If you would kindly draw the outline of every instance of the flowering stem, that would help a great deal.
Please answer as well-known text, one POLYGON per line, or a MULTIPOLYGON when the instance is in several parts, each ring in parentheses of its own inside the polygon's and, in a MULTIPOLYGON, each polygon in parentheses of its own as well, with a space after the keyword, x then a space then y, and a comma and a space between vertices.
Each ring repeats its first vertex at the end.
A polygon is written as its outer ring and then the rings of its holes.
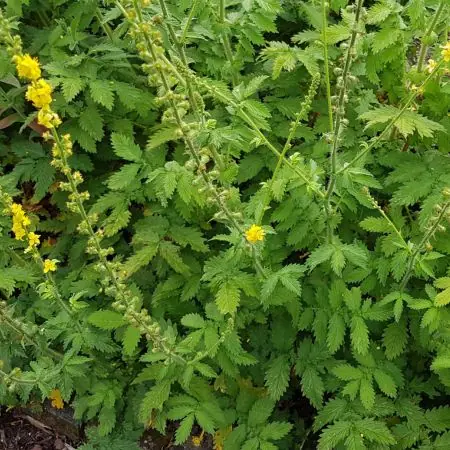
POLYGON ((450 201, 448 201, 443 205, 442 209, 433 224, 417 246, 413 253, 412 253, 404 276, 400 285, 400 292, 403 292, 409 280, 413 273, 415 265, 416 259, 425 246, 429 239, 433 236, 441 222, 444 218, 450 206, 450 201))
POLYGON ((190 11, 181 36, 180 41, 183 45, 185 43, 188 30, 192 21, 198 5, 199 1, 200 0, 194 0, 191 7, 190 11))
POLYGON ((95 15, 99 24, 104 31, 105 33, 112 42, 114 42, 114 39, 113 34, 111 28, 108 23, 104 22, 102 16, 102 12, 101 14, 100 8, 97 7, 95 11, 95 15))
POLYGON ((385 128, 372 142, 372 143, 365 148, 348 163, 347 163, 336 173, 338 174, 342 173, 352 166, 364 156, 378 144, 388 133, 393 126, 419 94, 419 93, 431 79, 434 75, 440 68, 443 63, 443 60, 441 60, 434 69, 427 77, 418 89, 411 94, 404 105, 394 118, 391 119, 391 120, 385 128))
POLYGON ((324 57, 324 63, 325 75, 327 98, 328 113, 329 125, 329 130, 332 134, 334 130, 333 119, 333 113, 331 99, 331 86, 329 70, 328 46, 327 41, 327 28, 328 24, 327 17, 327 0, 322 0, 322 38, 324 57))
POLYGON ((403 236, 400 231, 385 212, 380 206, 375 199, 373 199, 370 195, 369 197, 372 204, 378 211, 386 221, 393 231, 399 238, 402 242, 407 252, 411 254, 411 251, 409 247, 403 237, 403 236))
POLYGON ((325 211, 327 218, 327 234, 328 242, 331 242, 333 233, 331 222, 332 209, 331 204, 331 198, 335 188, 337 172, 337 158, 342 122, 345 117, 345 102, 349 73, 351 65, 353 49, 355 45, 358 32, 358 26, 363 4, 363 0, 358 0, 350 40, 348 47, 343 71, 341 77, 340 90, 337 103, 332 145, 330 161, 331 167, 331 171, 325 197, 325 211))
MULTIPOLYGON (((183 40, 179 40, 172 25, 170 21, 170 16, 169 11, 166 5, 165 0, 159 0, 164 19, 171 38, 173 42, 176 47, 181 60, 184 65, 188 66, 187 58, 185 53, 183 44, 183 40)), ((193 88, 189 80, 184 80, 187 88, 189 101, 192 109, 198 120, 202 119, 199 112, 199 107, 196 100, 193 88)), ((135 3, 135 9, 136 7, 136 1, 135 3)))
POLYGON ((39 382, 38 381, 37 379, 26 380, 19 378, 18 378, 7 373, 0 369, 0 377, 2 377, 6 382, 10 381, 14 383, 21 384, 29 384, 33 385, 39 382))
MULTIPOLYGON (((234 58, 232 53, 231 44, 227 32, 223 29, 222 34, 223 45, 226 57, 231 67, 232 84, 235 86, 239 83, 234 69, 234 58)), ((223 28, 225 24, 225 0, 219 0, 219 21, 223 28)))
MULTIPOLYGON (((108 277, 114 286, 117 294, 121 300, 126 302, 129 296, 117 279, 116 275, 108 262, 89 218, 84 207, 82 200, 78 191, 76 183, 70 170, 64 172, 70 184, 71 191, 74 196, 78 211, 84 223, 86 224, 87 230, 95 249, 101 264, 107 272, 108 277)), ((159 334, 148 328, 137 313, 130 308, 128 312, 137 323, 147 331, 148 335, 152 337, 153 342, 157 344, 166 354, 184 363, 186 362, 181 356, 177 355, 169 349, 159 334)), ((70 169, 64 147, 57 131, 53 129, 52 134, 58 147, 64 167, 70 169)))
MULTIPOLYGON (((170 97, 168 100, 174 115, 177 125, 182 132, 184 141, 191 155, 194 159, 204 181, 217 203, 220 209, 235 229, 243 236, 246 230, 242 227, 227 206, 221 195, 220 195, 206 171, 202 169, 201 159, 194 143, 186 129, 186 125, 183 121, 178 110, 174 99, 170 97)), ((147 32, 143 30, 143 35, 148 49, 154 61, 157 61, 158 57, 155 47, 147 32)), ((170 86, 164 71, 160 67, 156 68, 163 87, 166 93, 170 91, 170 86)), ((265 273, 255 253, 252 252, 253 259, 258 273, 265 273)), ((137 1, 134 0, 134 5, 137 18, 141 24, 143 20, 141 11, 137 1)))
POLYGON ((30 334, 28 330, 25 329, 25 325, 20 327, 16 323, 8 314, 8 312, 4 309, 2 304, 0 302, 0 320, 4 323, 17 334, 27 341, 31 345, 35 347, 40 351, 58 359, 60 359, 64 356, 62 354, 48 347, 45 347, 41 345, 33 339, 33 335, 30 334))
POLYGON ((417 70, 419 72, 423 71, 423 66, 426 55, 428 48, 428 46, 426 42, 433 32, 438 22, 440 16, 443 10, 444 10, 445 2, 446 1, 442 0, 439 5, 437 9, 433 19, 429 27, 424 35, 421 40, 421 46, 418 59, 417 70))
POLYGON ((300 111, 296 115, 296 119, 292 122, 288 136, 281 152, 279 155, 277 163, 269 184, 264 200, 264 204, 260 211, 260 216, 256 218, 257 223, 261 222, 264 212, 270 201, 273 186, 279 171, 285 158, 286 153, 291 147, 291 142, 300 123, 306 116, 311 105, 311 102, 316 92, 316 81, 318 84, 319 77, 318 75, 313 78, 309 90, 304 102, 302 103, 300 111))

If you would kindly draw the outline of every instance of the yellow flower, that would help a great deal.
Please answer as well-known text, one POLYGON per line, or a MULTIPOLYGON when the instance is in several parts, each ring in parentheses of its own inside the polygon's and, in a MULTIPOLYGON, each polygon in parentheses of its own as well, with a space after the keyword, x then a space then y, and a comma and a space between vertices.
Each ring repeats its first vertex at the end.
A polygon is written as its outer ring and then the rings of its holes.
POLYGON ((223 450, 224 448, 224 444, 225 440, 232 431, 232 427, 231 425, 226 428, 221 429, 215 432, 213 439, 214 441, 214 450, 223 450))
POLYGON ((32 248, 38 246, 40 242, 40 235, 37 234, 33 232, 29 232, 31 233, 28 233, 28 243, 30 248, 32 248))
POLYGON ((57 269, 56 260, 51 260, 48 259, 44 260, 44 265, 43 269, 44 273, 53 272, 55 272, 57 269))
POLYGON ((199 436, 193 436, 192 439, 192 444, 196 447, 200 447, 203 441, 204 436, 204 432, 203 430, 199 436))
POLYGON ((26 233, 26 231, 23 227, 21 223, 14 223, 12 229, 13 232, 16 240, 21 240, 25 237, 26 233))
POLYGON ((22 205, 14 203, 13 203, 10 208, 13 215, 16 216, 23 215, 25 214, 23 209, 22 205))
POLYGON ((57 113, 53 112, 48 106, 44 106, 43 108, 39 110, 37 118, 38 123, 50 129, 51 128, 57 127, 62 123, 57 113))
POLYGON ((12 230, 17 240, 21 240, 25 237, 27 233, 25 228, 29 226, 31 223, 30 219, 26 215, 22 205, 13 203, 10 208, 12 215, 13 223, 12 230))
POLYGON ((443 46, 441 46, 442 49, 441 54, 445 62, 450 62, 450 41, 449 41, 443 46))
POLYGON ((263 241, 264 239, 265 233, 261 226, 259 226, 255 224, 253 224, 245 233, 245 234, 247 241, 253 244, 259 241, 263 241))
POLYGON ((39 79, 39 80, 32 83, 28 88, 26 94, 26 99, 32 102, 35 107, 39 109, 41 108, 48 107, 52 101, 52 88, 48 82, 43 79, 39 79))
POLYGON ((428 72, 428 73, 432 73, 435 68, 437 65, 436 61, 432 59, 429 59, 427 64, 426 69, 428 72))
POLYGON ((53 408, 59 409, 63 409, 64 407, 64 402, 62 398, 61 393, 59 389, 53 389, 50 394, 49 399, 51 400, 51 404, 53 408))
POLYGON ((15 57, 14 59, 19 77, 33 81, 38 80, 41 76, 41 70, 39 64, 38 58, 33 58, 28 54, 20 55, 15 57))

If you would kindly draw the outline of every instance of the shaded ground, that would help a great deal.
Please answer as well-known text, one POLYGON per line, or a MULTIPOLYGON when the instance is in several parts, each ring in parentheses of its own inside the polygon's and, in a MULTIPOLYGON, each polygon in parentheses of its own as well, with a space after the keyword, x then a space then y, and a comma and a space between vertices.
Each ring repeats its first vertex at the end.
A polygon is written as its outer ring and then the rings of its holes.
POLYGON ((71 450, 76 448, 77 442, 65 435, 60 434, 59 432, 47 424, 21 410, 16 410, 8 412, 2 411, 0 414, 0 450, 71 450))
MULTIPOLYGON (((69 410, 58 411, 48 407, 44 412, 36 413, 26 409, 19 408, 9 411, 0 409, 0 450, 74 450, 83 442, 82 433, 73 421, 69 410)), ((189 441, 183 446, 174 446, 174 430, 170 430, 165 437, 152 430, 148 430, 141 439, 140 445, 143 450, 212 450, 213 446, 210 436, 206 436, 201 447, 196 447, 189 441)))

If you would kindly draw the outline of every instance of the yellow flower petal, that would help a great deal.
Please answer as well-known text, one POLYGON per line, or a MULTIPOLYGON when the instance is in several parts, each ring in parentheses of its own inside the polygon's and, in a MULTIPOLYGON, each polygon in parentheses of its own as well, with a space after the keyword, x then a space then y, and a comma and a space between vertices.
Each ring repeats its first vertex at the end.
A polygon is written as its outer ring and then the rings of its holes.
POLYGON ((43 108, 39 110, 37 118, 37 120, 39 124, 44 126, 49 129, 58 127, 58 126, 62 123, 57 113, 53 112, 49 107, 50 106, 44 106, 43 108))
POLYGON ((52 88, 48 82, 43 79, 39 79, 39 80, 32 83, 28 88, 26 94, 26 99, 32 102, 34 106, 38 109, 44 108, 49 106, 52 101, 52 88))
POLYGON ((258 225, 254 224, 245 232, 245 236, 248 242, 253 243, 251 244, 264 240, 265 233, 262 227, 258 225))
POLYGON ((43 269, 44 273, 53 272, 55 272, 57 269, 56 260, 52 260, 46 259, 45 261, 44 259, 44 264, 43 269))
POLYGON ((441 54, 445 62, 450 62, 450 41, 448 41, 445 45, 440 48, 444 49, 441 51, 441 54))
POLYGON ((203 430, 199 436, 194 436, 190 439, 192 440, 192 444, 196 447, 200 447, 203 441, 204 437, 204 432, 203 430))
POLYGON ((39 64, 38 58, 33 58, 28 54, 20 55, 15 57, 14 59, 19 77, 33 81, 38 80, 41 76, 41 70, 39 64))
POLYGON ((63 409, 64 407, 64 402, 62 398, 61 393, 59 389, 53 389, 50 394, 49 399, 51 400, 51 404, 53 408, 59 409, 63 409))
POLYGON ((28 243, 31 248, 38 246, 40 242, 40 235, 37 234, 33 232, 29 232, 27 238, 28 236, 28 243))

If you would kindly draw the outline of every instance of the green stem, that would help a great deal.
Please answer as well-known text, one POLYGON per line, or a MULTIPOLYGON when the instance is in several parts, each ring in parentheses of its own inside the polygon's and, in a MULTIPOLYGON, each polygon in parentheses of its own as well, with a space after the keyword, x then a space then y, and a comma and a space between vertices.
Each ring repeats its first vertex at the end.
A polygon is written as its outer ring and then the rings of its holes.
POLYGON ((444 10, 445 2, 446 1, 442 0, 439 5, 434 17, 429 27, 424 35, 421 40, 421 46, 418 59, 417 70, 419 73, 422 71, 424 62, 428 48, 428 45, 424 42, 430 37, 434 30, 438 22, 440 16, 443 10, 444 10))
POLYGON ((9 381, 11 381, 18 384, 31 384, 33 385, 37 383, 39 381, 36 379, 28 380, 24 380, 10 375, 0 369, 0 377, 1 377, 9 381))
MULTIPOLYGON (((121 297, 123 299, 127 299, 127 294, 120 284, 105 255, 104 255, 98 238, 94 231, 81 199, 74 178, 69 170, 66 175, 76 202, 78 211, 87 228, 88 233, 94 245, 98 257, 116 291, 121 297)), ((53 136, 60 151, 62 161, 65 167, 70 168, 63 145, 57 132, 54 129, 53 136)), ((174 354, 157 335, 154 340, 166 354, 170 355, 175 359, 180 359, 185 363, 184 358, 174 354)), ((133 311, 128 311, 134 320, 142 326, 145 326, 137 313, 133 311)), ((149 336, 154 333, 149 332, 149 336)))
MULTIPOLYGON (((183 44, 178 38, 172 25, 170 21, 170 14, 166 4, 164 0, 159 0, 164 19, 171 38, 176 48, 182 62, 188 68, 188 63, 183 44)), ((186 87, 187 87, 189 102, 193 111, 196 116, 197 120, 202 121, 202 118, 199 111, 200 109, 195 98, 195 93, 190 80, 185 80, 186 87)))
POLYGON ((192 21, 198 5, 199 1, 200 0, 194 0, 191 8, 185 25, 180 39, 180 43, 184 44, 185 43, 188 30, 192 21))
POLYGON ((374 139, 370 145, 369 145, 351 160, 350 162, 345 164, 337 173, 337 175, 347 170, 368 153, 372 149, 387 135, 391 128, 402 115, 419 94, 419 91, 421 91, 429 81, 440 68, 443 64, 443 60, 441 60, 434 69, 427 77, 418 89, 411 94, 408 99, 404 105, 394 118, 390 121, 383 131, 374 139))
POLYGON ((423 237, 419 244, 417 246, 415 250, 411 255, 405 274, 400 285, 400 292, 403 292, 409 280, 413 273, 415 265, 416 259, 426 244, 436 231, 441 222, 444 218, 450 205, 450 201, 444 204, 440 213, 433 225, 423 237))
POLYGON ((95 15, 99 24, 105 33, 112 42, 114 42, 113 32, 112 32, 111 28, 108 23, 103 22, 103 20, 101 12, 99 8, 97 7, 95 11, 95 15))
POLYGON ((409 248, 400 231, 384 211, 376 201, 370 197, 371 201, 373 205, 379 212, 389 225, 396 235, 397 235, 404 245, 404 247, 411 255, 411 251, 409 248))
POLYGON ((333 114, 331 98, 331 86, 329 70, 328 46, 327 39, 327 28, 328 24, 327 17, 327 0, 322 0, 322 38, 324 53, 324 64, 326 85, 327 99, 328 112, 329 126, 329 132, 333 133, 334 129, 333 120, 333 114))
POLYGON ((34 340, 32 336, 25 330, 21 328, 17 327, 13 320, 8 316, 7 312, 3 312, 0 306, 0 317, 5 324, 10 328, 17 334, 23 338, 31 345, 35 347, 43 353, 47 354, 58 359, 62 359, 63 355, 60 353, 48 347, 44 347, 34 340))
MULTIPOLYGON (((243 236, 245 232, 245 230, 239 223, 228 208, 224 201, 207 174, 205 170, 200 170, 202 177, 217 202, 219 207, 236 230, 243 236)), ((185 131, 185 125, 179 113, 174 100, 171 97, 168 101, 174 113, 175 120, 178 126, 182 131, 184 141, 196 163, 199 168, 202 166, 201 160, 193 141, 185 131)), ((147 32, 143 32, 148 49, 155 61, 159 58, 153 44, 147 32)), ((163 70, 161 69, 157 69, 160 78, 165 92, 170 92, 170 86, 163 70)), ((253 248, 253 257, 257 271, 263 275, 264 275, 264 271, 259 261, 254 252, 253 248)), ((138 20, 142 22, 142 14, 136 0, 133 0, 138 20)))
POLYGON ((291 125, 289 133, 283 148, 278 158, 276 166, 269 183, 267 191, 263 201, 263 206, 260 211, 260 215, 256 218, 256 222, 260 224, 265 210, 269 203, 275 180, 282 165, 283 161, 285 161, 285 156, 287 152, 291 147, 291 142, 295 135, 295 133, 302 119, 304 119, 309 109, 311 101, 315 94, 316 90, 315 78, 313 78, 307 96, 308 101, 303 102, 300 111, 296 115, 296 119, 291 125))
POLYGON ((330 161, 331 167, 331 171, 325 197, 325 208, 327 227, 327 238, 328 242, 331 242, 333 233, 331 222, 332 209, 331 204, 331 198, 335 188, 337 173, 337 157, 342 121, 345 115, 345 99, 347 88, 348 78, 352 60, 352 54, 358 32, 358 28, 363 2, 363 0, 358 0, 350 40, 347 51, 344 67, 341 78, 341 85, 337 105, 334 128, 330 161))
MULTIPOLYGON (((226 57, 231 67, 232 84, 235 86, 239 83, 234 69, 234 57, 233 57, 231 45, 227 32, 223 29, 222 34, 223 45, 226 57)), ((225 21, 225 0, 219 0, 219 21, 224 29, 225 21)))
MULTIPOLYGON (((239 109, 239 113, 242 118, 249 124, 256 134, 264 143, 278 158, 282 157, 282 153, 269 141, 259 128, 249 116, 240 108, 238 104, 232 105, 238 109, 239 109)), ((325 194, 315 186, 303 172, 296 166, 284 157, 284 161, 286 165, 292 169, 319 197, 324 198, 325 194)))

